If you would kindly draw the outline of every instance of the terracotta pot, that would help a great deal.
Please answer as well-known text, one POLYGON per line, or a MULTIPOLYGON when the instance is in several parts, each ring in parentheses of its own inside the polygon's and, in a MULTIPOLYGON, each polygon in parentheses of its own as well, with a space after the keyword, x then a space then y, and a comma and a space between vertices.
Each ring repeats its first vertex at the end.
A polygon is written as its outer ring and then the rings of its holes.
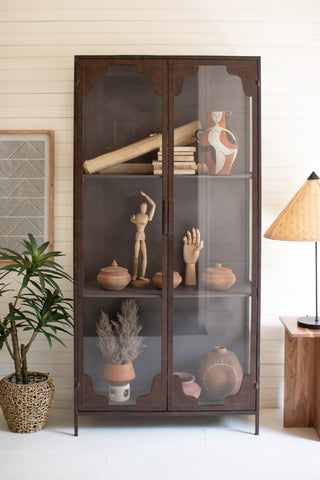
POLYGON ((243 374, 240 363, 235 353, 227 350, 227 348, 220 346, 215 346, 213 350, 206 353, 202 359, 199 367, 198 376, 202 385, 211 398, 219 401, 224 400, 227 396, 236 394, 240 390, 243 374))
POLYGON ((130 399, 130 383, 135 377, 135 373, 132 362, 123 365, 115 364, 108 362, 105 369, 104 374, 104 378, 110 383, 109 390, 109 400, 116 402, 122 402, 126 401, 130 399))
POLYGON ((200 151, 207 165, 209 174, 225 175, 229 175, 232 166, 238 151, 238 147, 235 135, 227 128, 227 119, 231 114, 231 112, 221 111, 217 111, 213 112, 208 112, 207 116, 209 124, 209 128, 198 130, 195 136, 200 145, 200 151))
POLYGON ((180 377, 182 384, 183 391, 185 395, 192 396, 198 399, 201 393, 201 388, 195 381, 195 376, 189 373, 183 372, 174 372, 174 375, 176 375, 180 377))
POLYGON ((110 266, 102 268, 97 276, 97 280, 100 285, 105 289, 110 290, 121 290, 125 288, 129 284, 131 277, 126 268, 120 267, 117 263, 115 259, 110 266))
POLYGON ((105 369, 104 374, 104 378, 110 383, 114 385, 118 385, 119 386, 124 385, 132 381, 135 377, 135 373, 132 362, 123 365, 115 364, 108 362, 105 369))
POLYGON ((213 267, 206 268, 201 277, 201 281, 203 285, 207 288, 220 291, 229 289, 236 281, 236 277, 230 268, 223 267, 221 263, 218 263, 213 267))
MULTIPOLYGON (((162 272, 157 272, 154 276, 152 280, 152 282, 157 288, 162 289, 162 272)), ((179 272, 174 271, 173 274, 173 288, 176 288, 181 283, 182 279, 181 274, 180 276, 179 272)))

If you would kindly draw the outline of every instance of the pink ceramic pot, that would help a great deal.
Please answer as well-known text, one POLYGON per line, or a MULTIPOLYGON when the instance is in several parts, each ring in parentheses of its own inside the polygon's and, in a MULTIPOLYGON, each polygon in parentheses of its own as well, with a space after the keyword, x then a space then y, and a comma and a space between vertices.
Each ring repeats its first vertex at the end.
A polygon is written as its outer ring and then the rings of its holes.
POLYGON ((174 372, 174 375, 177 375, 181 379, 183 391, 185 395, 192 396, 196 398, 199 398, 201 392, 201 388, 195 381, 195 376, 189 373, 183 372, 174 372))
POLYGON ((206 268, 202 275, 201 280, 202 283, 206 288, 221 291, 229 289, 236 281, 236 277, 230 268, 223 267, 221 263, 218 263, 213 267, 206 268))
POLYGON ((126 268, 120 267, 117 263, 115 259, 110 266, 102 268, 99 273, 97 277, 98 282, 104 289, 111 290, 121 290, 125 288, 129 283, 131 281, 131 277, 126 268))

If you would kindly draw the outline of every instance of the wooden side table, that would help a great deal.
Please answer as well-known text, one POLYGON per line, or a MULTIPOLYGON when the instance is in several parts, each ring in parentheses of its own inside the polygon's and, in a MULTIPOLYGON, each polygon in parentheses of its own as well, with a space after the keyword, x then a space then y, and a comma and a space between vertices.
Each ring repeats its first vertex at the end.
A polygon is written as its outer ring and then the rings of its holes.
POLYGON ((283 423, 284 427, 314 427, 320 438, 320 330, 314 330, 298 327, 297 322, 298 317, 285 317, 281 316, 280 319, 285 328, 285 368, 284 375, 285 379, 284 390, 284 416, 283 423))

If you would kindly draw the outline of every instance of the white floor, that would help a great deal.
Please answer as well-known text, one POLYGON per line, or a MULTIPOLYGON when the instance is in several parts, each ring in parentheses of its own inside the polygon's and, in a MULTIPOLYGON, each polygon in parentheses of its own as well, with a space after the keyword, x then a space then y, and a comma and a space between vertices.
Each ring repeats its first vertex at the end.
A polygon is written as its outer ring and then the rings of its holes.
POLYGON ((191 418, 159 418, 144 417, 132 418, 80 417, 79 437, 73 437, 73 412, 57 410, 53 411, 46 428, 40 432, 29 434, 9 433, 1 412, 0 417, 0 480, 74 480, 160 480, 164 479, 193 480, 197 479, 224 480, 239 480, 320 479, 320 443, 313 429, 282 429, 282 411, 278 409, 261 410, 260 435, 255 437, 253 416, 231 416, 191 418))

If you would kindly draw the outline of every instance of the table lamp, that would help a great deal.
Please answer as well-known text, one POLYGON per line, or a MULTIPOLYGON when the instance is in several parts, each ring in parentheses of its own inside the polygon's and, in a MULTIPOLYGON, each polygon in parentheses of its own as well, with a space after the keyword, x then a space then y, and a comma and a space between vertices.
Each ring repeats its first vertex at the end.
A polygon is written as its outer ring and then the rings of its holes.
POLYGON ((298 326, 311 329, 320 329, 320 324, 318 314, 318 290, 317 267, 317 243, 320 239, 320 181, 318 176, 313 172, 301 188, 295 195, 264 234, 264 238, 287 241, 315 242, 315 302, 316 304, 315 317, 309 316, 298 318, 298 326))

